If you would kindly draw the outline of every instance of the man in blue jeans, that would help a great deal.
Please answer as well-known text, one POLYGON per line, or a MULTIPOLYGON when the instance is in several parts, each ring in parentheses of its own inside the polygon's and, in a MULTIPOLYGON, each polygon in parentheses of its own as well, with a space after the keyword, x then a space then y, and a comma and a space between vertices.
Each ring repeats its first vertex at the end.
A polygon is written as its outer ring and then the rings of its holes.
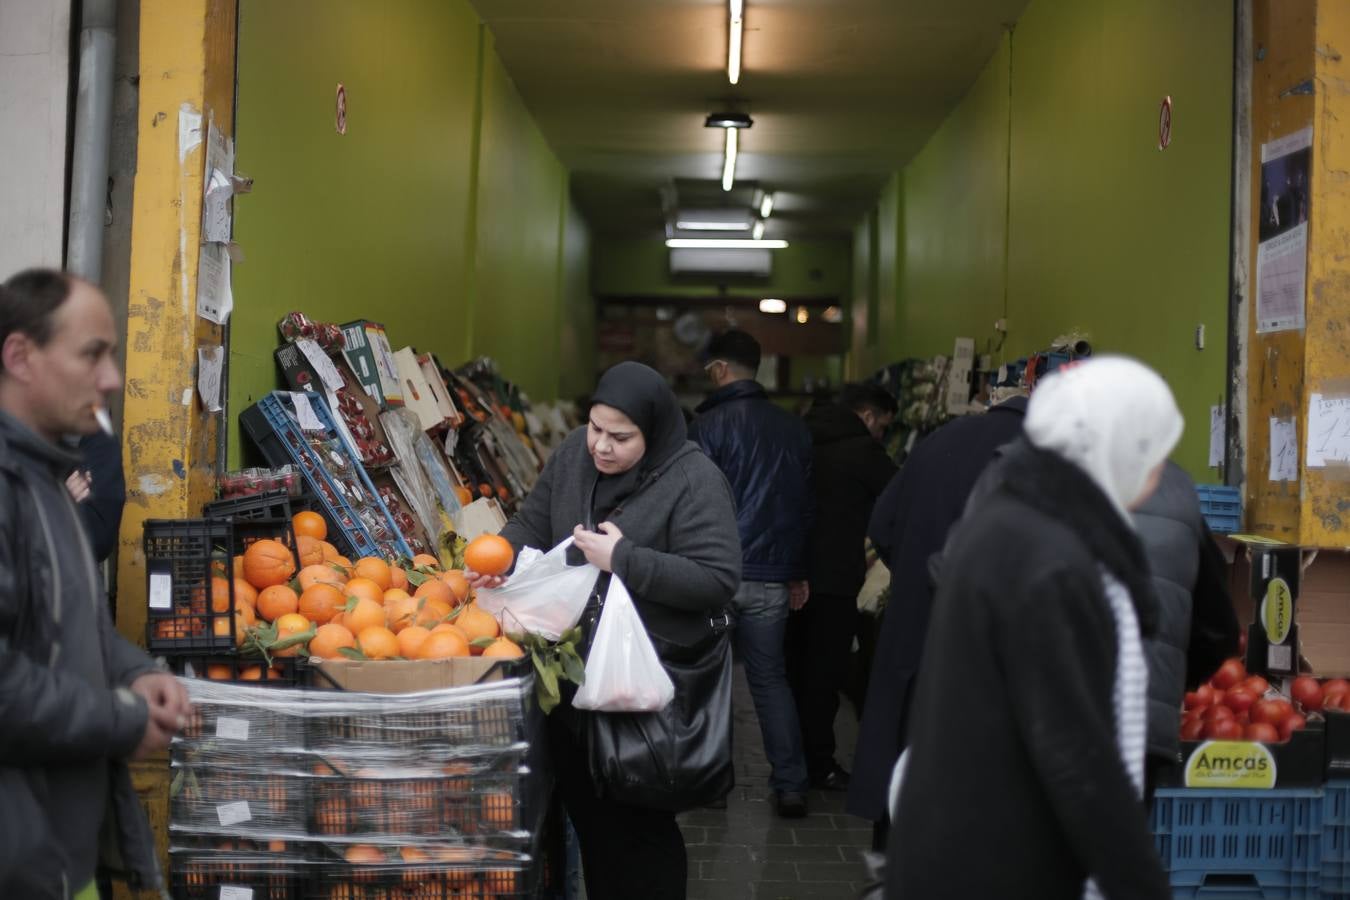
POLYGON ((733 330, 714 336, 704 354, 705 367, 716 388, 698 408, 699 415, 690 426, 690 436, 725 474, 733 492, 743 553, 742 585, 733 599, 737 617, 733 635, 749 683, 768 759, 776 813, 785 819, 805 816, 809 781, 797 711, 786 673, 785 639, 788 611, 807 603, 805 547, 813 513, 811 486, 811 437, 803 421, 772 403, 755 379, 762 355, 758 341, 743 331, 733 330))

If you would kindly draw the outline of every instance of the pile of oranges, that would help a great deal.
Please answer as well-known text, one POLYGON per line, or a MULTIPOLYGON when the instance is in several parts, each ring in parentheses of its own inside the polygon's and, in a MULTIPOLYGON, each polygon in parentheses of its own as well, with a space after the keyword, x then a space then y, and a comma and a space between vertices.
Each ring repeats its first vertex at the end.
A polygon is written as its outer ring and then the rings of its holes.
MULTIPOLYGON (((327 524, 321 515, 305 510, 292 518, 297 544, 295 555, 283 542, 267 539, 255 541, 233 561, 236 643, 242 646, 251 636, 273 656, 287 657, 305 654, 326 659, 436 659, 471 656, 518 657, 524 654, 519 646, 501 634, 497 620, 475 603, 464 571, 442 568, 437 558, 421 553, 406 567, 371 555, 352 562, 327 541, 327 524)), ((512 562, 511 545, 496 535, 486 535, 471 542, 465 553, 489 571, 504 572, 512 562)), ((228 610, 229 582, 219 574, 213 578, 212 604, 216 613, 228 610)), ((218 617, 217 633, 228 634, 229 617, 218 617)))

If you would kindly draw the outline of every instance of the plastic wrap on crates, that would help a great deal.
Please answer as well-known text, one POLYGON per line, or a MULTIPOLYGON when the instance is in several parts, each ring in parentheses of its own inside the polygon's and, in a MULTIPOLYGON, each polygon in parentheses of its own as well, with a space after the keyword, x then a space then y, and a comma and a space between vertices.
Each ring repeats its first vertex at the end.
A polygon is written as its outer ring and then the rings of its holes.
MULTIPOLYGON (((303 896, 315 870, 307 857, 286 853, 267 853, 226 850, 203 850, 191 848, 170 847, 170 886, 174 900, 220 900, 224 898, 247 898, 251 900, 294 900, 303 896)), ((239 844, 232 840, 220 843, 239 844)))
POLYGON ((373 900, 395 896, 402 900, 439 900, 444 897, 466 897, 523 898, 532 895, 535 878, 529 867, 531 857, 502 850, 472 846, 446 841, 423 842, 380 842, 321 845, 307 897, 317 900, 373 900))
POLYGON ((174 767, 169 791, 171 829, 200 833, 271 839, 301 839, 307 834, 306 811, 306 789, 304 779, 284 772, 253 772, 232 770, 218 765, 174 767))

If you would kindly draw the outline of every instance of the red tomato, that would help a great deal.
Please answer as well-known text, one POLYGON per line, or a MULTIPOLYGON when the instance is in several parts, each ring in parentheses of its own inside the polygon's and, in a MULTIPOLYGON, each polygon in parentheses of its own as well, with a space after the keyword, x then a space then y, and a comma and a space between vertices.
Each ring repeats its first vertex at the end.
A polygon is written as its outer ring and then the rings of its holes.
POLYGON ((1255 723, 1268 723, 1278 728, 1288 716, 1292 715, 1294 711, 1291 703, 1283 698, 1273 698, 1271 699, 1262 699, 1253 704, 1250 711, 1251 720, 1255 723))
MULTIPOLYGON (((1333 695, 1338 698, 1338 703, 1337 708, 1343 711, 1350 711, 1350 692, 1345 692, 1333 695)), ((1329 702, 1328 698, 1324 698, 1324 709, 1329 702)))
POLYGON ((1248 710, 1260 695, 1250 691, 1243 687, 1238 687, 1226 692, 1223 704, 1236 713, 1241 713, 1248 710))
POLYGON ((1291 696, 1307 711, 1316 711, 1321 709, 1323 705, 1323 690, 1315 678, 1308 676, 1298 676, 1291 684, 1291 696))
POLYGON ((1350 691, 1350 682, 1343 678, 1333 678, 1323 682, 1322 687, 1324 695, 1331 692, 1339 692, 1350 691))
POLYGON ((1222 718, 1207 723, 1203 731, 1203 736, 1208 739, 1225 740, 1240 740, 1243 733, 1243 727, 1233 719, 1222 718))
POLYGON ((1266 743, 1274 743, 1280 741, 1280 731, 1272 724, 1261 722, 1256 722, 1248 725, 1244 731, 1244 739, 1266 743))
POLYGON ((1214 687, 1226 690, 1236 685, 1247 677, 1247 672, 1241 659, 1235 657, 1224 661, 1211 680, 1214 687))
POLYGON ((1210 706, 1213 695, 1213 690, 1208 684, 1202 684, 1196 691, 1184 693, 1184 708, 1188 710, 1210 706))
POLYGON ((1259 698, 1265 694, 1270 688, 1269 682, 1263 677, 1259 675, 1252 675, 1243 682, 1242 686, 1259 698))
POLYGON ((1224 705, 1214 705, 1206 709, 1202 714, 1202 719, 1207 722, 1223 719, 1232 719, 1236 716, 1231 709, 1224 705))
POLYGON ((1195 741, 1200 739, 1205 727, 1205 722, 1198 718, 1185 722, 1180 729, 1180 738, 1184 741, 1195 741))
POLYGON ((1211 705, 1221 705, 1224 703, 1225 695, 1225 691, 1221 689, 1213 688, 1211 690, 1211 705))
POLYGON ((1298 713, 1294 713, 1285 719, 1280 728, 1281 741, 1290 741, 1293 731, 1305 730, 1307 722, 1306 717, 1298 713))

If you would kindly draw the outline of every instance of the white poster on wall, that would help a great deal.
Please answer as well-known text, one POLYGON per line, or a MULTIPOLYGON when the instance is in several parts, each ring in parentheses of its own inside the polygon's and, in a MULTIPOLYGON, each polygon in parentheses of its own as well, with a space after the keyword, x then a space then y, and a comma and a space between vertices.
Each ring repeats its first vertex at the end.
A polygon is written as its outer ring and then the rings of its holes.
POLYGON ((1261 178, 1258 217, 1258 242, 1256 277, 1256 301, 1257 333, 1302 329, 1305 324, 1305 303, 1307 252, 1307 223, 1309 218, 1312 131, 1309 127, 1261 146, 1261 178))

